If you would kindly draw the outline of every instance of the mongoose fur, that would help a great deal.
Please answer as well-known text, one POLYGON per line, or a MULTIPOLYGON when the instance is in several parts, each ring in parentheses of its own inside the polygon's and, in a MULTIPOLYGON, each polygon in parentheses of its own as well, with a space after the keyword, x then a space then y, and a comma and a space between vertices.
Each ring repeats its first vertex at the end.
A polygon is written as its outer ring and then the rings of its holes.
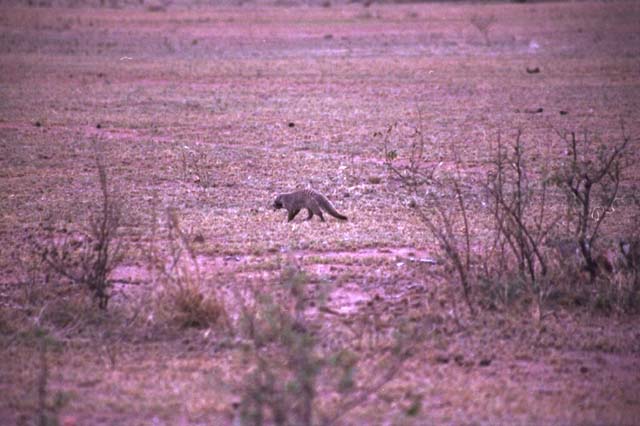
POLYGON ((334 217, 341 220, 348 220, 347 217, 337 212, 329 200, 323 195, 315 191, 308 189, 282 194, 277 196, 273 204, 273 209, 278 209, 285 208, 288 213, 288 221, 292 221, 302 208, 306 208, 308 212, 308 217, 304 220, 311 220, 315 213, 323 222, 324 220, 322 209, 334 217))

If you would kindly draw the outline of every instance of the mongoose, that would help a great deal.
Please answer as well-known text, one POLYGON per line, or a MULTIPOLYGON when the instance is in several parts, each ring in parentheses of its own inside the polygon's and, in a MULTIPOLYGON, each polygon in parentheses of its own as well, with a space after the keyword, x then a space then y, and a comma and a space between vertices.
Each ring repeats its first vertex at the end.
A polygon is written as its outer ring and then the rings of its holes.
POLYGON ((304 220, 311 220, 315 213, 321 221, 325 221, 321 210, 323 210, 338 219, 347 221, 347 217, 337 212, 329 200, 323 195, 315 191, 308 189, 282 194, 277 196, 273 204, 273 209, 278 209, 285 208, 288 213, 288 221, 292 221, 302 208, 306 208, 308 212, 308 217, 304 220))

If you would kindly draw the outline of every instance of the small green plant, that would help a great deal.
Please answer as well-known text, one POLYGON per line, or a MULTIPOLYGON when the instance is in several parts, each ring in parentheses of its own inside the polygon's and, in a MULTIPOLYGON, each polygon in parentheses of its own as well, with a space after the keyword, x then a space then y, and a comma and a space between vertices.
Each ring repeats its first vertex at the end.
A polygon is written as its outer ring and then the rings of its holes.
POLYGON ((281 298, 276 298, 272 295, 254 291, 253 305, 242 303, 241 332, 252 342, 246 348, 247 356, 251 358, 252 369, 245 377, 239 411, 243 424, 257 426, 265 424, 309 426, 315 424, 329 425, 336 424, 343 415, 366 401, 369 395, 376 392, 386 383, 393 378, 408 355, 407 342, 398 338, 398 345, 378 363, 379 372, 368 385, 358 384, 357 369, 359 358, 355 352, 346 348, 325 352, 317 334, 322 327, 321 323, 308 319, 305 315, 305 307, 310 298, 310 278, 297 262, 290 259, 281 267, 279 282, 284 292, 281 298), (329 409, 320 410, 320 406, 327 407, 326 401, 317 402, 319 397, 326 393, 319 390, 322 386, 329 387, 328 394, 336 392, 342 396, 341 401, 329 409))
POLYGON ((321 367, 321 361, 316 352, 316 340, 311 333, 303 315, 305 287, 307 280, 306 273, 294 263, 287 263, 282 269, 280 275, 280 284, 292 298, 286 298, 293 303, 277 303, 270 295, 262 293, 254 293, 256 305, 252 309, 243 304, 242 330, 254 343, 249 349, 255 363, 254 371, 245 378, 244 396, 240 407, 244 425, 262 425, 267 415, 275 425, 311 425, 313 417, 313 402, 316 395, 316 379, 321 367))

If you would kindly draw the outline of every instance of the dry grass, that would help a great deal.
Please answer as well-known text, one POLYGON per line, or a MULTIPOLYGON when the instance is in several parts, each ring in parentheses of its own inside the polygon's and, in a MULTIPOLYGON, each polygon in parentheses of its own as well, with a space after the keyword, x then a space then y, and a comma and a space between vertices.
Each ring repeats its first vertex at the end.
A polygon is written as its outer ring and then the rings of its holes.
POLYGON ((154 307, 151 315, 155 315, 160 322, 174 323, 182 327, 209 328, 219 326, 230 326, 224 302, 217 288, 218 283, 208 279, 200 269, 199 263, 194 250, 194 237, 186 232, 181 226, 181 220, 176 210, 167 210, 166 231, 166 245, 168 253, 156 247, 156 241, 152 242, 148 248, 152 284, 156 291, 153 299, 154 307))
MULTIPOLYGON (((122 3, 123 8, 2 6, 0 49, 0 343, 0 424, 35 424, 41 352, 30 336, 41 328, 62 344, 48 353, 46 406, 52 408, 56 394, 70 396, 54 415, 67 424, 231 424, 245 387, 247 336, 240 333, 241 296, 250 301, 254 287, 280 302, 292 290, 281 281, 282 258, 293 258, 308 275, 308 292, 298 308, 314 332, 316 355, 344 348, 332 371, 315 381, 314 413, 334 413, 350 380, 358 391, 384 373, 372 367, 405 330, 427 330, 394 378, 337 419, 339 424, 603 424, 632 424, 640 412, 637 318, 617 309, 585 309, 573 294, 549 294, 549 314, 536 324, 528 303, 503 304, 498 311, 480 309, 474 318, 465 310, 463 296, 438 254, 437 243, 385 168, 383 148, 374 134, 398 122, 396 160, 406 165, 414 126, 419 122, 431 148, 426 165, 451 176, 458 170, 467 185, 460 188, 474 208, 482 203, 482 189, 498 133, 511 142, 520 128, 534 168, 564 157, 566 146, 555 130, 589 130, 605 144, 619 137, 619 118, 624 118, 632 149, 616 207, 601 228, 603 248, 634 228, 638 151, 640 97, 637 70, 640 7, 633 2, 597 2, 471 5, 449 4, 333 4, 329 7, 236 6, 204 7, 175 3, 158 12, 122 3), (118 191, 125 207, 119 227, 124 263, 111 272, 111 298, 105 312, 90 308, 91 295, 48 274, 38 258, 20 248, 41 224, 77 230, 101 201, 92 142, 100 142, 110 187, 118 191), (289 222, 269 208, 276 193, 310 185, 326 194, 350 221, 289 222), (470 21, 495 16, 485 36, 470 21), (180 233, 169 234, 174 220, 162 212, 176 212, 180 233)), ((492 240, 491 216, 473 216, 471 232, 482 244, 492 240)), ((614 270, 613 284, 637 282, 637 269, 614 270)), ((623 305, 601 287, 582 287, 586 293, 623 305)), ((579 265, 563 280, 581 282, 579 265)), ((271 356, 284 348, 270 340, 271 356)))

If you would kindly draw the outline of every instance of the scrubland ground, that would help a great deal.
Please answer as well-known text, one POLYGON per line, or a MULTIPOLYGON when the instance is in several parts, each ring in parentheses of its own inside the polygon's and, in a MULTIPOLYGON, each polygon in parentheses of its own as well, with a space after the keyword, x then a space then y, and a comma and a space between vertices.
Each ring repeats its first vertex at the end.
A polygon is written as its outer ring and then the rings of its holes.
MULTIPOLYGON (((447 256, 416 210, 415 201, 384 163, 390 159, 403 166, 419 131, 427 148, 419 162, 464 176, 477 260, 491 238, 490 212, 484 211, 485 181, 497 140, 512 144, 519 129, 534 170, 568 155, 560 131, 590 132, 597 141, 613 147, 629 134, 619 200, 600 230, 605 243, 632 232, 640 130, 640 5, 633 2, 590 2, 515 4, 391 4, 257 5, 250 3, 222 6, 162 4, 99 8, 55 4, 40 8, 8 3, 0 6, 0 424, 37 424, 56 419, 67 425, 246 424, 279 423, 278 406, 291 425, 306 422, 304 401, 310 401, 313 424, 635 424, 640 415, 640 329, 637 314, 580 298, 547 298, 539 305, 526 298, 485 304, 479 282, 470 283, 474 312, 469 310, 447 256), (102 203, 99 170, 105 171, 111 203, 121 207, 115 242, 121 249, 109 274, 111 295, 106 311, 98 308, 82 287, 53 267, 51 249, 68 250, 72 259, 102 203), (303 221, 304 212, 292 223, 269 207, 277 193, 310 186, 326 194, 350 221, 303 221)), ((554 194, 550 210, 564 211, 562 195, 554 194)), ((456 198, 440 198, 440 205, 456 207, 456 198)), ((590 283, 575 270, 588 294, 590 283)))

